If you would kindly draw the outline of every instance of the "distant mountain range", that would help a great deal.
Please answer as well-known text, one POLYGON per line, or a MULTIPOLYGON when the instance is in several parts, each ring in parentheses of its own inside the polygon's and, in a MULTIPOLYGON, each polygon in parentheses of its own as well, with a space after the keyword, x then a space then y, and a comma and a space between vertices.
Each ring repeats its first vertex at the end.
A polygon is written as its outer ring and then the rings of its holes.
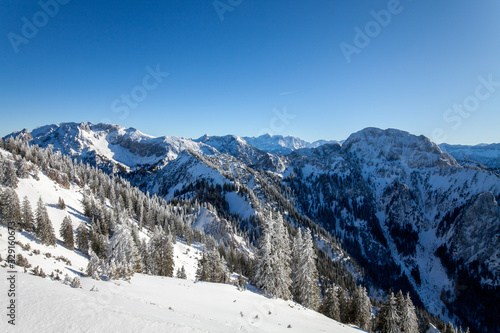
POLYGON ((442 150, 450 154, 462 164, 481 164, 489 168, 500 169, 500 143, 486 144, 481 144, 472 146, 462 145, 452 145, 444 143, 439 145, 442 150))
POLYGON ((233 136, 203 136, 198 139, 174 137, 151 137, 135 129, 115 125, 82 123, 65 123, 40 127, 30 132, 24 129, 9 136, 55 150, 124 177, 142 190, 170 200, 176 198, 195 198, 206 201, 218 208, 220 216, 238 215, 239 226, 252 238, 257 226, 252 218, 266 207, 282 211, 290 223, 321 227, 341 240, 349 253, 366 272, 365 282, 378 288, 410 291, 430 312, 472 327, 476 331, 493 331, 500 326, 494 306, 500 302, 500 193, 499 162, 500 144, 465 146, 437 145, 425 137, 394 129, 367 128, 351 135, 344 141, 320 141, 309 143, 294 137, 264 135, 256 138, 233 136), (206 195, 219 184, 220 188, 237 188, 219 198, 206 195))
MULTIPOLYGON (((279 155, 286 155, 299 149, 314 148, 327 144, 343 144, 346 140, 318 140, 311 143, 293 136, 274 135, 266 134, 256 137, 239 137, 234 135, 220 136, 213 136, 205 135, 197 139, 189 139, 178 137, 166 136, 157 138, 144 134, 133 128, 126 128, 116 125, 85 123, 81 126, 86 126, 97 133, 108 132, 107 139, 111 145, 108 151, 99 151, 99 144, 90 144, 91 142, 96 143, 97 137, 85 139, 91 146, 95 146, 99 155, 110 157, 110 152, 115 161, 130 167, 133 163, 142 164, 156 162, 158 157, 165 153, 168 155, 173 156, 185 147, 187 147, 189 142, 204 143, 221 151, 221 145, 230 141, 235 141, 243 142, 261 151, 279 155), (139 153, 129 146, 129 152, 121 151, 126 156, 121 156, 120 152, 114 151, 119 147, 112 147, 113 144, 120 142, 119 146, 127 146, 127 142, 139 141, 151 147, 145 151, 150 155, 143 157, 144 153, 139 153), (131 152, 135 156, 127 156, 131 152)), ((500 168, 500 143, 469 145, 452 145, 444 143, 438 145, 442 151, 451 155, 461 164, 473 165, 496 169, 500 168)), ((5 139, 12 136, 21 138, 25 140, 33 140, 34 143, 39 144, 40 139, 47 140, 53 139, 52 145, 56 148, 63 148, 59 145, 68 137, 72 136, 71 129, 75 129, 77 123, 63 123, 58 125, 49 125, 39 127, 30 132, 26 129, 7 135, 5 139)), ((73 143, 81 147, 70 147, 65 143, 65 148, 82 154, 85 145, 73 139, 73 143)))

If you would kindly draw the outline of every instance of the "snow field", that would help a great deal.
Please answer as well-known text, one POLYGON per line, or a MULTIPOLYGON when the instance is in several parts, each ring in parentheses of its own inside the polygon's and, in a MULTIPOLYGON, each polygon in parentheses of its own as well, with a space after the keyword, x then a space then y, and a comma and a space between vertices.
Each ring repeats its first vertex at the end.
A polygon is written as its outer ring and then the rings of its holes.
MULTIPOLYGON (((18 274, 18 304, 16 326, 8 325, 5 319, 0 322, 0 332, 7 332, 229 332, 359 332, 359 330, 336 322, 320 314, 289 301, 270 299, 249 290, 241 291, 230 285, 208 283, 137 274, 129 281, 114 281, 106 282, 83 278, 81 289, 75 289, 57 282, 26 274, 18 274)), ((0 276, 6 276, 6 269, 0 267, 0 276)))

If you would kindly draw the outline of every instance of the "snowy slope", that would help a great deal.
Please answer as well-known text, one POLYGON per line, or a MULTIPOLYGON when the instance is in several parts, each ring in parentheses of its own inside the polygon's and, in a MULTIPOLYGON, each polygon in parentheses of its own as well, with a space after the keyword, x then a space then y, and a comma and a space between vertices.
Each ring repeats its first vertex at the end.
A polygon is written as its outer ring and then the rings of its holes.
MULTIPOLYGON (((45 204, 50 219, 53 225, 57 240, 57 246, 47 246, 42 244, 26 231, 16 233, 16 240, 24 245, 29 244, 31 250, 24 250, 17 246, 17 252, 27 258, 33 268, 39 265, 47 275, 58 270, 62 272, 61 279, 66 273, 72 278, 85 272, 88 262, 88 257, 77 250, 71 251, 65 248, 59 230, 65 216, 70 216, 75 231, 81 222, 88 223, 88 218, 84 216, 82 202, 82 189, 73 183, 69 189, 63 188, 40 172, 38 181, 32 177, 28 179, 20 179, 16 192, 21 201, 27 196, 34 210, 40 196, 45 204), (57 204, 59 198, 63 198, 66 205, 65 211, 60 209, 57 204), (61 256, 70 260, 71 264, 54 258, 61 256), (40 255, 32 252, 36 250, 40 250, 40 255)), ((201 257, 201 247, 195 243, 190 247, 178 239, 174 247, 174 272, 184 265, 188 279, 194 280, 197 263, 197 258, 201 257)), ((0 223, 0 256, 7 259, 8 237, 7 227, 0 223)), ((141 233, 142 237, 148 238, 147 234, 141 233)))
MULTIPOLYGON (((338 323, 320 314, 291 302, 267 298, 251 291, 239 291, 235 286, 158 277, 136 274, 130 282, 118 281, 106 282, 83 278, 81 281, 82 289, 74 289, 55 281, 44 279, 27 274, 18 273, 18 311, 17 323, 14 328, 4 320, 0 321, 0 332, 202 332, 337 332, 341 333, 360 332, 360 330, 338 323)), ((5 268, 0 268, 0 273, 3 277, 7 274, 5 268)))

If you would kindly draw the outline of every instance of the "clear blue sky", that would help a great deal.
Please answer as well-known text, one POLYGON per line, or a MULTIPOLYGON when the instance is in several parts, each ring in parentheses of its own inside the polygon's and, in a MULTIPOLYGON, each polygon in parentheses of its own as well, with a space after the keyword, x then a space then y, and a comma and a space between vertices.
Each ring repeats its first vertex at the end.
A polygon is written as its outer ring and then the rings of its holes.
POLYGON ((297 136, 309 141, 320 139, 344 139, 351 133, 369 126, 403 129, 416 134, 423 134, 439 142, 470 144, 500 142, 500 1, 438 1, 432 0, 370 1, 220 0, 216 9, 212 0, 182 1, 92 1, 62 0, 57 13, 45 14, 37 1, 2 0, 0 7, 0 136, 24 128, 32 129, 45 124, 72 121, 108 122, 133 127, 153 136, 172 135, 196 138, 206 133, 213 135, 235 134, 241 136, 255 136, 265 132, 297 136), (390 10, 390 22, 375 23, 372 11, 390 10), (369 44, 356 34, 355 27, 369 31, 369 44), (149 73, 158 67, 162 73, 158 84, 149 73), (346 58, 345 45, 355 46, 360 46, 346 58), (28 28, 35 23, 40 26, 36 34, 28 28), (467 109, 454 109, 454 104, 465 104, 467 109), (285 111, 290 117, 276 117, 285 111))

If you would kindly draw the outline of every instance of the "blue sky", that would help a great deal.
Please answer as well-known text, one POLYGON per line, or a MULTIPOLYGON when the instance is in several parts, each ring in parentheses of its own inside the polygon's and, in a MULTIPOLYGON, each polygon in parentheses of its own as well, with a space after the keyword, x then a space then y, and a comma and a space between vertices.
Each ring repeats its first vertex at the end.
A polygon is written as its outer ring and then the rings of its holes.
POLYGON ((297 136, 309 141, 320 139, 345 139, 350 134, 366 127, 397 128, 424 135, 438 142, 469 144, 500 142, 500 1, 394 1, 285 1, 213 0, 183 1, 113 1, 40 0, 46 4, 45 11, 37 1, 4 0, 0 4, 0 136, 24 128, 32 129, 45 124, 72 121, 108 122, 133 127, 153 136, 172 135, 196 138, 204 134, 254 136, 267 132, 297 136))

